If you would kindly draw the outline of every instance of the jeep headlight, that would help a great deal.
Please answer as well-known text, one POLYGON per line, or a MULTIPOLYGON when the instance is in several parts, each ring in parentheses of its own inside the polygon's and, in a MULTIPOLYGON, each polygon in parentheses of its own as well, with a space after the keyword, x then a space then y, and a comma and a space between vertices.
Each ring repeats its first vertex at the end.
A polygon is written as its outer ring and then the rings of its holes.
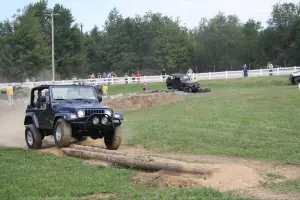
POLYGON ((108 109, 104 111, 104 115, 105 114, 109 116, 112 116, 112 111, 108 109))
POLYGON ((77 116, 80 117, 84 117, 85 116, 85 112, 82 110, 78 110, 77 112, 77 116))

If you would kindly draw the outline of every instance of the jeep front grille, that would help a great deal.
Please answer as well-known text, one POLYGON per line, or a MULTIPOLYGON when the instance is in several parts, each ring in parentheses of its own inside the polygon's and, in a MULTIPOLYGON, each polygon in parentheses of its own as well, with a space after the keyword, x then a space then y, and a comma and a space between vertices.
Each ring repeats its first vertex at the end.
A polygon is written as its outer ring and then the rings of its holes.
POLYGON ((85 112, 85 116, 89 116, 93 114, 100 114, 104 113, 104 110, 102 109, 86 109, 85 112))

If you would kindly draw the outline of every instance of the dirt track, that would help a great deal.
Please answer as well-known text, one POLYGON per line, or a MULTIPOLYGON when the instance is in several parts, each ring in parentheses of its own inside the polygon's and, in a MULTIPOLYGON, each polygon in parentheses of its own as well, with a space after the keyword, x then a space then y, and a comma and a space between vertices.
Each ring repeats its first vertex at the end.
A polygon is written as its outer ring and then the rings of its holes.
MULTIPOLYGON (((272 173, 280 174, 283 178, 271 181, 281 181, 300 177, 300 168, 288 165, 277 165, 274 163, 264 161, 224 157, 218 156, 204 156, 176 154, 162 154, 144 149, 142 145, 131 147, 126 145, 126 137, 125 141, 118 151, 130 155, 144 155, 190 162, 190 166, 197 165, 209 170, 213 170, 213 174, 209 176, 203 176, 181 173, 169 172, 162 170, 153 173, 139 172, 134 176, 132 181, 136 183, 140 183, 149 181, 157 184, 163 187, 183 187, 187 186, 194 187, 212 187, 221 191, 225 191, 234 190, 244 195, 252 195, 261 199, 291 199, 300 199, 300 194, 288 193, 277 193, 273 191, 264 189, 262 185, 269 181, 265 174, 272 173)), ((0 146, 27 148, 25 143, 23 123, 26 105, 21 102, 12 106, 8 106, 5 101, 0 103, 0 119, 2 123, 2 132, 0 132, 0 146)), ((106 104, 113 106, 118 105, 121 101, 124 106, 129 104, 134 105, 130 102, 135 100, 135 105, 141 104, 149 106, 161 104, 168 96, 157 97, 153 95, 150 99, 147 96, 135 98, 130 96, 131 100, 126 99, 120 100, 112 100, 106 104)), ((61 150, 54 147, 53 137, 46 137, 41 152, 46 153, 52 153, 62 157, 64 154, 61 150)), ((101 148, 105 148, 102 140, 96 140, 88 139, 87 141, 81 142, 77 142, 78 145, 93 146, 101 148)), ((84 163, 95 165, 104 165, 108 167, 112 164, 110 163, 98 160, 88 160, 84 163)), ((183 98, 177 96, 170 102, 176 102, 183 98)), ((132 106, 131 109, 136 109, 144 106, 132 106)))

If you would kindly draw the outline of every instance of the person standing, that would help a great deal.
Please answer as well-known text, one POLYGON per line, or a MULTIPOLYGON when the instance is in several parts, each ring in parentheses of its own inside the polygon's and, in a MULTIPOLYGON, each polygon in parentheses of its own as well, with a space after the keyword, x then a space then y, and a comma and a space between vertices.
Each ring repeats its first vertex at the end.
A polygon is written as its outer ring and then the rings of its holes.
POLYGON ((141 73, 138 71, 136 72, 137 82, 140 82, 141 73))
POLYGON ((145 81, 142 86, 144 93, 147 89, 147 83, 145 81))
POLYGON ((190 67, 187 72, 187 74, 190 80, 192 80, 193 71, 190 67))
POLYGON ((9 104, 9 105, 13 105, 14 104, 13 100, 14 90, 13 92, 13 87, 10 83, 7 88, 7 93, 9 104))
POLYGON ((126 72, 125 75, 124 74, 126 84, 128 84, 128 74, 126 72))
POLYGON ((106 91, 108 91, 108 87, 106 83, 102 86, 103 97, 104 95, 106 97, 108 92, 106 91))
POLYGON ((166 75, 166 70, 163 68, 161 72, 162 78, 164 82, 166 75))
POLYGON ((244 64, 243 67, 244 77, 248 77, 248 69, 246 64, 244 64))
POLYGON ((267 66, 267 67, 269 70, 269 76, 270 76, 274 75, 272 73, 273 69, 273 65, 270 61, 267 66))

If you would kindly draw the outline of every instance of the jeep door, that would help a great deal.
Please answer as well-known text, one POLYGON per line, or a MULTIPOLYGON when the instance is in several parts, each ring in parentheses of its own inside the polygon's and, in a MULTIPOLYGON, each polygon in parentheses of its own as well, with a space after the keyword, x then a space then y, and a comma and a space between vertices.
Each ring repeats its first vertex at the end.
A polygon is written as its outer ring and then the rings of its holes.
POLYGON ((176 89, 180 90, 181 88, 181 82, 180 77, 175 76, 173 82, 173 87, 176 89))
POLYGON ((173 82, 173 76, 168 76, 167 80, 166 81, 166 86, 169 87, 173 87, 172 80, 173 82))
POLYGON ((38 115, 40 128, 50 130, 54 127, 52 127, 54 118, 54 113, 52 110, 50 103, 49 93, 48 89, 46 89, 41 92, 41 99, 42 99, 46 100, 40 103, 41 105, 39 109, 38 115))

